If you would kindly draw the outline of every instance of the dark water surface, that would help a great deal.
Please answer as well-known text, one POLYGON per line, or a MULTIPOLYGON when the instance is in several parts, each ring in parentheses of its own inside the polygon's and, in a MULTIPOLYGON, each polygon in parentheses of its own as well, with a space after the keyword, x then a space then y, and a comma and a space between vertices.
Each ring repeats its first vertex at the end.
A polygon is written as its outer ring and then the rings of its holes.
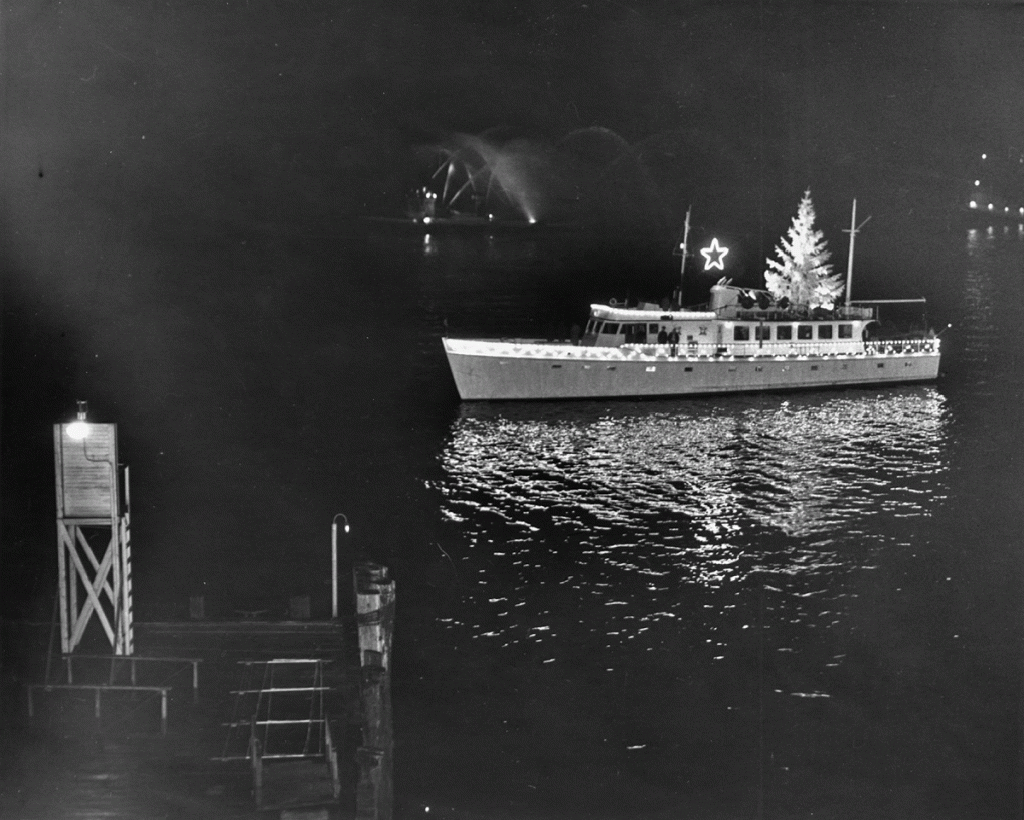
POLYGON ((541 335, 583 315, 591 291, 613 287, 614 272, 574 253, 574 237, 421 237, 357 232, 331 251, 305 243, 290 258, 291 284, 242 311, 210 288, 205 323, 189 316, 171 362, 189 362, 182 375, 166 374, 171 392, 189 397, 178 413, 161 417, 168 433, 155 453, 137 405, 122 423, 122 457, 133 466, 136 618, 183 618, 188 595, 203 593, 214 617, 257 608, 283 613, 290 594, 313 594, 315 615, 328 612, 329 519, 344 511, 355 529, 341 556, 364 554, 391 565, 399 588, 395 679, 398 800, 405 816, 431 816, 1014 817, 1021 803, 1021 621, 1019 363, 1024 236, 1016 229, 992 232, 909 221, 867 244, 855 291, 861 299, 927 295, 932 324, 945 326, 942 376, 936 385, 656 401, 459 404, 439 341, 445 332, 541 335), (345 284, 321 275, 338 264, 353 266, 345 284))
MULTIPOLYGON (((463 405, 425 434, 433 441, 418 472, 440 525, 404 579, 400 642, 405 653, 399 731, 404 785, 427 803, 623 816, 1017 817, 1021 802, 1019 444, 1020 346, 1016 331, 1024 251, 1021 233, 937 229, 919 245, 887 248, 896 267, 916 253, 917 282, 873 281, 865 270, 862 299, 928 294, 933 322, 955 326, 945 333, 943 376, 936 385, 705 399, 568 403, 463 405)), ((519 318, 530 297, 510 298, 505 280, 453 288, 443 244, 422 262, 419 299, 429 312, 444 304, 473 317, 519 318)), ((430 332, 416 374, 445 379, 430 332)))
MULTIPOLYGON (((648 287, 591 254, 577 255, 574 237, 422 237, 358 231, 334 244, 299 243, 288 257, 289 284, 247 289, 245 306, 196 280, 188 313, 176 313, 174 292, 150 343, 181 322, 166 373, 132 372, 130 354, 101 377, 162 378, 178 412, 147 415, 146 399, 110 401, 102 411, 121 422, 122 458, 132 464, 136 617, 145 621, 185 617, 188 595, 204 594, 215 618, 242 609, 283 613, 291 594, 313 594, 315 616, 328 612, 329 522, 344 511, 354 526, 341 558, 364 554, 391 565, 399 588, 395 682, 398 799, 405 816, 431 816, 1014 817, 1020 812, 1021 780, 1020 333, 1024 237, 1016 228, 990 232, 910 220, 867 240, 854 291, 859 298, 928 297, 931 322, 945 331, 942 376, 936 385, 676 400, 459 404, 439 343, 444 332, 541 335, 582 318, 592 293, 648 287), (352 272, 345 281, 322 275, 341 266, 352 272)), ((50 598, 37 592, 29 605, 49 616, 50 598)))

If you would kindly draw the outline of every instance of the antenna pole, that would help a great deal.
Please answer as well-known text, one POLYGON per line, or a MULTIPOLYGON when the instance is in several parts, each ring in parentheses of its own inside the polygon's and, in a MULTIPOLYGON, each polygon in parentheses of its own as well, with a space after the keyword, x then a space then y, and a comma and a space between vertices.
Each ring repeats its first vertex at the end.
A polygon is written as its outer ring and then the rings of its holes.
POLYGON ((845 293, 845 306, 849 307, 851 303, 851 294, 854 251, 855 236, 871 218, 871 215, 858 226, 856 223, 856 199, 854 199, 852 207, 851 224, 851 229, 843 229, 843 232, 850 233, 850 239, 848 259, 848 264, 845 293))
POLYGON ((680 300, 682 297, 682 293, 685 265, 688 252, 688 237, 690 226, 690 218, 692 206, 690 206, 687 211, 685 220, 683 238, 680 246, 681 256, 680 279, 680 300))

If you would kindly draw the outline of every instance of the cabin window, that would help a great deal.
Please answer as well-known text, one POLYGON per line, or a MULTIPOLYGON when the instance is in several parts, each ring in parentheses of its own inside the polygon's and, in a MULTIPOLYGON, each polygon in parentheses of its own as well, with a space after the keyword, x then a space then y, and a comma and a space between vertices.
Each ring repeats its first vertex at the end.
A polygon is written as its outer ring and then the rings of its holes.
POLYGON ((759 325, 755 327, 755 339, 761 341, 770 341, 772 337, 771 334, 771 326, 767 325, 759 325))
POLYGON ((642 323, 638 324, 624 324, 622 327, 625 337, 627 343, 633 343, 642 344, 646 342, 646 325, 642 323))
POLYGON ((743 325, 738 325, 734 327, 733 334, 733 341, 748 341, 750 337, 750 327, 743 325))
POLYGON ((843 339, 853 339, 853 328, 852 324, 838 324, 838 338, 843 339))
POLYGON ((595 323, 593 319, 588 321, 586 326, 585 333, 589 334, 593 332, 595 323))
POLYGON ((818 325, 818 339, 832 339, 833 335, 833 325, 818 325))
POLYGON ((800 340, 809 340, 813 338, 813 327, 810 325, 799 325, 797 329, 797 338, 800 340))
POLYGON ((605 322, 603 327, 602 333, 610 335, 617 335, 619 331, 619 324, 614 322, 605 322))
POLYGON ((603 323, 601 320, 595 320, 593 328, 593 333, 597 334, 601 332, 602 327, 603 323))
POLYGON ((649 323, 648 326, 648 334, 657 334, 659 330, 659 325, 656 323, 649 323))
POLYGON ((792 338, 792 326, 788 325, 781 325, 776 328, 776 337, 778 341, 791 340, 792 338))

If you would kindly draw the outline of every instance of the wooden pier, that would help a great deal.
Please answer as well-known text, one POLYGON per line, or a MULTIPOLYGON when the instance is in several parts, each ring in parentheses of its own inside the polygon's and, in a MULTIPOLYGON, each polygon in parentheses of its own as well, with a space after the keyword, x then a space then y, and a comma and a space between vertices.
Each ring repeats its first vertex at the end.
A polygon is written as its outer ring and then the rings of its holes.
MULTIPOLYGON (((337 620, 136 622, 133 630, 137 655, 65 654, 45 655, 47 624, 19 627, 4 623, 4 646, 20 648, 5 657, 7 671, 15 660, 25 698, 15 728, 22 736, 68 749, 69 733, 83 744, 138 748, 140 765, 153 760, 154 771, 163 771, 170 763, 187 773, 188 785, 168 784, 157 799, 164 804, 189 803, 208 807, 195 816, 249 817, 270 809, 296 816, 390 820, 393 814, 393 750, 390 681, 391 648, 394 619, 394 584, 383 567, 371 565, 356 568, 354 605, 337 620), (258 698, 268 684, 245 685, 245 670, 277 669, 272 685, 275 710, 289 694, 319 704, 316 714, 299 715, 251 710, 252 714, 231 713, 239 696, 258 698), (290 725, 314 740, 294 756, 275 746, 274 731, 287 732, 290 725), (246 739, 241 753, 221 762, 226 732, 240 728, 246 739), (310 682, 288 684, 280 670, 302 666, 311 673, 310 682)), ((56 766, 41 765, 33 777, 40 785, 38 805, 46 807, 78 765, 87 765, 88 756, 56 766)), ((121 816, 119 806, 112 804, 105 811, 112 817, 121 816)), ((58 760, 54 752, 39 755, 41 761, 58 760)), ((0 817, 9 808, 0 794, 0 817)))

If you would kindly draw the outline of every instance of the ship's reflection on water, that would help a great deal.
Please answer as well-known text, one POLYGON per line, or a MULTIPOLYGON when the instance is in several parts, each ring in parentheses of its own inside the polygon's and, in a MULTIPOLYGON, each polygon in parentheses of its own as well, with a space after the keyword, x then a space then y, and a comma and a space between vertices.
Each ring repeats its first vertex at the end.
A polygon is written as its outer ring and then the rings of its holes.
POLYGON ((734 638, 753 625, 748 603, 759 595, 777 622, 827 630, 841 622, 845 598, 857 594, 847 575, 872 571, 881 551, 902 546, 915 519, 926 518, 933 503, 944 495, 946 409, 943 395, 930 386, 886 390, 631 403, 465 405, 442 456, 444 513, 463 535, 452 558, 475 573, 463 604, 444 614, 451 633, 492 642, 495 649, 533 647, 548 663, 587 647, 600 653, 654 651, 688 631, 690 644, 707 644, 711 659, 723 661, 734 638))

